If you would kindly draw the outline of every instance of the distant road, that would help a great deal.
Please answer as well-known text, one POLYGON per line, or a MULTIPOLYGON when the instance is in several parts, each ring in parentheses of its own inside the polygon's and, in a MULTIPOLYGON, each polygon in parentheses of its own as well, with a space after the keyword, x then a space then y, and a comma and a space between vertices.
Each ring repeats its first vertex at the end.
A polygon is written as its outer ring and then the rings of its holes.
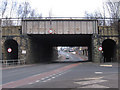
POLYGON ((76 56, 76 55, 69 52, 60 51, 59 54, 64 56, 65 58, 68 57, 70 58, 62 61, 66 62, 73 62, 86 61, 83 59, 79 57, 81 56, 76 56))

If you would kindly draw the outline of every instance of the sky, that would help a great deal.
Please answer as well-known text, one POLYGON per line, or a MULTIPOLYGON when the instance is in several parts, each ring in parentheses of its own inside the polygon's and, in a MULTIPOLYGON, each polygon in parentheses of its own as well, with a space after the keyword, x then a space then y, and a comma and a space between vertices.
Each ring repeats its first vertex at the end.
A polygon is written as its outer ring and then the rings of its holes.
MULTIPOLYGON (((85 11, 89 12, 87 13, 92 13, 96 11, 99 11, 101 13, 105 12, 103 11, 103 6, 104 2, 109 1, 107 0, 14 0, 12 1, 16 1, 20 3, 21 2, 28 1, 30 4, 33 10, 34 9, 38 12, 36 13, 42 14, 42 17, 50 17, 48 16, 55 17, 84 17, 85 15, 85 11)), ((109 0, 112 1, 120 1, 120 0, 109 0)), ((105 10, 106 16, 107 14, 107 13, 105 10)))
POLYGON ((102 13, 103 6, 102 6, 104 1, 106 0, 26 0, 30 2, 31 6, 37 10, 37 12, 42 13, 42 16, 45 17, 49 16, 49 11, 52 17, 82 17, 84 16, 84 12, 86 11, 90 12, 94 12, 94 11, 99 9, 102 13))

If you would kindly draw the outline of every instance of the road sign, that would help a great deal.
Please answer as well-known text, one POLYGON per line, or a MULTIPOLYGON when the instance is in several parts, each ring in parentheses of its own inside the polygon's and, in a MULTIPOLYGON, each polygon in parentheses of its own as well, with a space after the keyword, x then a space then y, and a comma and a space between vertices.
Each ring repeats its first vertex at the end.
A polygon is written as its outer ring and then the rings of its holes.
POLYGON ((12 51, 11 47, 10 49, 9 47, 7 51, 9 52, 7 53, 9 53, 13 52, 12 51))
POLYGON ((53 33, 53 30, 49 29, 51 30, 47 31, 51 34, 53 33))
POLYGON ((101 46, 97 49, 100 51, 102 51, 102 47, 101 46))

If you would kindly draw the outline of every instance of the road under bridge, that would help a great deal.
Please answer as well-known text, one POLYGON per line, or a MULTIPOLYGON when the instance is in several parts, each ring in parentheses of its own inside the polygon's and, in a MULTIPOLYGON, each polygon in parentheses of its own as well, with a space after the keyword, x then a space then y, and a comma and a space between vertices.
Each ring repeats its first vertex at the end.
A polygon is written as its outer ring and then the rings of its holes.
POLYGON ((60 47, 65 46, 84 46, 88 47, 89 60, 92 61, 92 56, 91 58, 92 54, 91 56, 92 51, 91 46, 92 48, 91 44, 92 45, 91 43, 92 35, 79 35, 75 34, 77 35, 70 34, 62 35, 64 34, 59 35, 61 34, 57 35, 56 34, 42 35, 38 35, 40 34, 36 35, 32 34, 27 36, 31 37, 30 38, 30 50, 31 52, 29 56, 30 56, 28 60, 31 60, 38 61, 38 62, 43 60, 43 61, 47 60, 49 61, 54 60, 54 59, 57 54, 55 54, 55 48, 53 47, 62 46, 60 47))

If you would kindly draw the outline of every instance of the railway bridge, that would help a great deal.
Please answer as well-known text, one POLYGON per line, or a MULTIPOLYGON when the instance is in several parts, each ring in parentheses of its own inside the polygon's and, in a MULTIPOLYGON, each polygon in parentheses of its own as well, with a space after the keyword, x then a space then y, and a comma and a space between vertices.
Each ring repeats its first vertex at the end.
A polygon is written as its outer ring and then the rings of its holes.
POLYGON ((3 60, 16 59, 25 59, 27 64, 28 63, 36 63, 44 61, 48 61, 55 60, 57 57, 57 52, 56 47, 59 46, 84 46, 88 47, 88 60, 94 62, 109 61, 118 61, 119 51, 119 40, 118 27, 120 23, 118 21, 117 25, 112 25, 110 22, 106 24, 108 25, 103 25, 102 20, 94 19, 75 19, 71 18, 67 19, 63 19, 47 18, 49 19, 43 18, 40 19, 36 18, 26 18, 28 19, 24 19, 17 21, 17 24, 20 23, 20 25, 15 25, 15 20, 12 20, 12 23, 6 25, 6 23, 4 19, 2 22, 2 49, 2 56, 3 60), (8 53, 8 48, 12 48, 13 51, 10 53, 8 53), (97 50, 100 46, 104 49, 101 51, 97 50))

